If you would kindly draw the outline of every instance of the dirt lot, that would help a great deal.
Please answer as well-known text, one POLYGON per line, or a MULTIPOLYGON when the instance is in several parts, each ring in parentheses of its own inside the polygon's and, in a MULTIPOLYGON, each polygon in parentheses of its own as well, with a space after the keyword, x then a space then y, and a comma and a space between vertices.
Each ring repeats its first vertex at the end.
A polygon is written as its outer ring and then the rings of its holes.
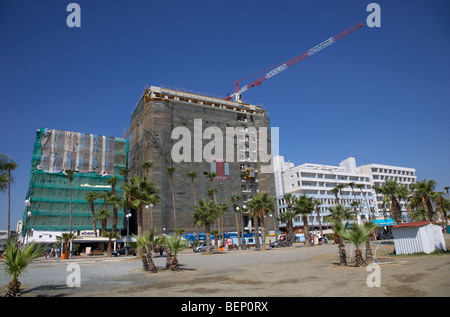
MULTIPOLYGON (((140 259, 124 259, 108 262, 107 258, 79 262, 81 269, 81 287, 69 288, 62 282, 53 276, 53 281, 46 281, 46 270, 53 272, 63 272, 68 262, 55 262, 41 263, 31 269, 23 278, 24 296, 72 296, 81 297, 90 296, 101 297, 105 296, 158 297, 222 297, 333 296, 400 296, 404 297, 419 296, 450 296, 450 253, 429 255, 397 256, 390 254, 393 250, 393 242, 387 242, 376 250, 377 258, 380 263, 380 287, 368 287, 367 280, 372 271, 367 271, 366 267, 341 267, 337 265, 338 258, 337 245, 322 245, 309 248, 299 245, 289 248, 271 249, 265 252, 251 250, 241 251, 231 251, 213 255, 195 254, 186 251, 178 257, 183 269, 179 272, 174 272, 162 270, 155 274, 142 272, 140 259), (35 280, 35 274, 40 274, 41 281, 35 280)), ((164 267, 165 258, 157 256, 154 261, 158 267, 164 267)), ((373 251, 377 247, 373 243, 373 251)), ((347 246, 348 254, 351 246, 347 246)))

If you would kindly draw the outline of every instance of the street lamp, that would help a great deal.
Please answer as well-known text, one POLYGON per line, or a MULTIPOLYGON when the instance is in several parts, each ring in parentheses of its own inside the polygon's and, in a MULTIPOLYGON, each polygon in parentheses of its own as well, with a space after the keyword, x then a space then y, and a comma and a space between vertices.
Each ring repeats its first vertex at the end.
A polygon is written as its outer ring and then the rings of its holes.
POLYGON ((128 256, 128 252, 129 240, 129 219, 132 215, 133 214, 130 213, 126 214, 127 226, 127 241, 125 249, 125 255, 128 256))
POLYGON ((26 199, 24 203, 25 203, 26 209, 28 210, 27 213, 26 223, 24 224, 23 225, 25 232, 26 243, 28 243, 28 225, 29 217, 31 217, 32 213, 28 209, 31 205, 31 203, 29 199, 26 199))

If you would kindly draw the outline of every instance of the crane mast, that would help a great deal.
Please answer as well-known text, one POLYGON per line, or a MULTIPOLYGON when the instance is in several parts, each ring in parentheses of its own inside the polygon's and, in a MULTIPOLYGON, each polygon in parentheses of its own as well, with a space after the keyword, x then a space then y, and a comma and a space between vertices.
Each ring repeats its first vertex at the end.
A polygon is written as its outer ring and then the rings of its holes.
POLYGON ((241 94, 251 88, 255 86, 259 85, 264 81, 278 74, 294 65, 310 56, 311 56, 346 36, 364 26, 362 23, 358 23, 345 30, 326 40, 300 55, 293 58, 274 68, 262 76, 248 84, 240 88, 239 85, 240 80, 236 81, 235 85, 235 91, 232 95, 225 98, 225 100, 230 100, 234 98, 236 101, 241 102, 241 94))

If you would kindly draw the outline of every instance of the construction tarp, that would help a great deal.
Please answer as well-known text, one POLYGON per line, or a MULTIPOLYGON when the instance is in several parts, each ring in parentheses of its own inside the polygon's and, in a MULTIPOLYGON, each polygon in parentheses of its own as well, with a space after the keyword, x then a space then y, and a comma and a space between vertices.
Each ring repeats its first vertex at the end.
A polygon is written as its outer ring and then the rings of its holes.
MULTIPOLYGON (((60 231, 69 230, 70 226, 70 197, 72 201, 72 230, 93 230, 93 223, 91 205, 85 198, 86 193, 91 192, 103 193, 112 191, 112 186, 105 181, 116 175, 119 179, 115 187, 116 195, 123 197, 122 185, 124 180, 119 171, 126 167, 128 151, 128 141, 123 139, 42 128, 37 131, 33 154, 30 180, 26 199, 30 201, 30 205, 24 210, 24 232, 31 229, 60 231), (70 184, 65 171, 70 169, 75 171, 70 184), (31 212, 31 216, 27 216, 28 212, 31 212), (71 196, 69 188, 71 186, 71 196)), ((123 229, 123 206, 118 211, 118 229, 123 229)), ((94 203, 94 211, 104 207, 104 199, 98 198, 94 203)), ((112 216, 107 219, 107 230, 112 227, 112 216)), ((107 203, 107 209, 112 215, 113 209, 112 204, 107 203)), ((101 222, 97 221, 96 225, 97 229, 101 229, 101 222)))

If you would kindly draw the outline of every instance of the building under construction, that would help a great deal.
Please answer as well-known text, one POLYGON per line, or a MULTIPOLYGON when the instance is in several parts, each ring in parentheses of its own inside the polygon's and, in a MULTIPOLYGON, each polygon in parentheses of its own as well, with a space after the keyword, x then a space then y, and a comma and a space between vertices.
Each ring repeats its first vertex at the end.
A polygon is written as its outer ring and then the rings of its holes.
MULTIPOLYGON (((193 223, 194 195, 197 200, 212 199, 208 194, 208 189, 216 188, 215 200, 230 205, 229 212, 224 213, 224 231, 236 231, 235 215, 228 200, 232 194, 241 194, 245 200, 259 192, 275 195, 273 174, 270 161, 260 159, 259 153, 261 149, 267 150, 271 157, 271 142, 269 117, 263 108, 259 106, 167 88, 152 86, 144 91, 132 114, 130 128, 124 137, 129 137, 129 176, 138 175, 146 175, 159 191, 160 201, 151 208, 153 222, 150 226, 157 228, 157 232, 173 232, 176 228, 192 232, 197 230, 193 223), (170 167, 174 167, 173 188, 176 212, 174 217, 169 175, 165 170, 170 167), (144 162, 153 162, 151 169, 143 169, 144 162), (216 176, 211 182, 206 173, 215 172, 216 176), (195 172, 194 185, 187 172, 195 172), (247 170, 247 177, 242 175, 247 170)), ((244 227, 248 230, 251 225, 250 216, 244 219, 244 227)), ((144 218, 147 219, 150 209, 144 209, 144 218)), ((273 230, 273 222, 267 224, 268 230, 273 230)), ((148 222, 144 219, 144 231, 148 229, 148 222)))
MULTIPOLYGON (((37 130, 31 165, 31 175, 26 200, 26 208, 23 221, 23 233, 33 240, 49 242, 55 242, 57 237, 53 234, 50 240, 40 240, 33 236, 33 232, 56 232, 69 231, 70 227, 79 235, 81 231, 92 234, 93 220, 90 203, 85 199, 86 192, 94 192, 98 193, 109 192, 113 189, 105 182, 112 177, 117 176, 118 180, 115 186, 116 195, 123 197, 122 185, 124 180, 119 171, 126 167, 128 152, 128 141, 118 138, 43 128, 37 130), (67 169, 75 171, 73 175, 71 185, 66 174, 67 169), (69 216, 72 207, 72 217, 69 216)), ((124 229, 123 216, 123 208, 119 208, 117 222, 117 230, 124 229)), ((96 212, 105 205, 104 199, 98 198, 94 203, 94 208, 96 212)), ((106 221, 108 230, 112 227, 112 218, 110 217, 106 221)), ((112 213, 113 207, 108 202, 107 209, 112 213)), ((102 229, 99 220, 96 229, 102 229)))

